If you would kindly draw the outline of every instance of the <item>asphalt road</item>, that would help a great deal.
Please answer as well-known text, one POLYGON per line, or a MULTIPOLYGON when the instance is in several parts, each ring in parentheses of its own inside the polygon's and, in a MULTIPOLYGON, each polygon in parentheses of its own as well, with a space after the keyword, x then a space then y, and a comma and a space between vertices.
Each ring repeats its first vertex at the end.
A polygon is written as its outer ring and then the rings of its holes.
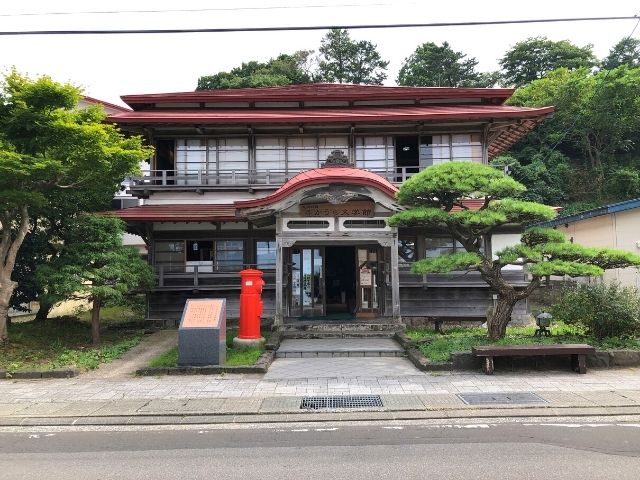
POLYGON ((327 424, 227 427, 133 427, 84 431, 51 428, 0 430, 0 476, 3 480, 24 479, 209 479, 244 479, 263 478, 292 479, 480 479, 635 479, 640 478, 640 424, 594 423, 582 423, 508 423, 500 424, 410 423, 402 425, 389 423, 371 423, 363 425, 327 424))

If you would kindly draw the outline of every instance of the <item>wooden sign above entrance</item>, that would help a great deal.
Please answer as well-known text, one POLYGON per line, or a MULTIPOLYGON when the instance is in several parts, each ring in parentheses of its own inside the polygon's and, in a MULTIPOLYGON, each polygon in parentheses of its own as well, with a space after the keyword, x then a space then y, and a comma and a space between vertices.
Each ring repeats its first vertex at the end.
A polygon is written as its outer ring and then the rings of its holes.
POLYGON ((342 204, 320 203, 306 204, 300 205, 301 212, 301 216, 308 217, 373 217, 375 212, 375 204, 371 201, 353 201, 342 204))

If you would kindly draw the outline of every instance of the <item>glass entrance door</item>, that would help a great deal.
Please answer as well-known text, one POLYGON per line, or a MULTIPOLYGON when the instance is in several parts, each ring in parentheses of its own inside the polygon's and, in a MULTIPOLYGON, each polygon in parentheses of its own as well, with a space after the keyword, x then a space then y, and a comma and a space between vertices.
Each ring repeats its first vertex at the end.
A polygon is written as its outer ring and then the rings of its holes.
POLYGON ((323 247, 312 248, 300 247, 295 247, 291 249, 291 282, 290 315, 293 316, 304 317, 321 316, 325 313, 324 290, 324 251, 323 247))
POLYGON ((358 283, 358 296, 357 294, 358 308, 357 317, 364 318, 370 318, 375 317, 379 314, 381 293, 380 288, 379 255, 379 248, 375 247, 357 247, 357 259, 358 273, 357 277, 358 283))

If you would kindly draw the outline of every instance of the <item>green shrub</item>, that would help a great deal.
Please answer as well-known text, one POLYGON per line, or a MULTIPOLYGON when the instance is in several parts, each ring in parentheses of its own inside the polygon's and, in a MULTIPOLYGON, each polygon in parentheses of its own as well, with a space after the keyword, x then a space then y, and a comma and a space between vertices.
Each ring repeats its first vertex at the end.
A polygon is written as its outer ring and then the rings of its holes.
POLYGON ((627 287, 621 287, 618 283, 589 285, 580 284, 564 287, 560 293, 558 301, 552 308, 552 313, 555 318, 569 324, 583 327, 589 334, 598 339, 613 337, 627 337, 635 335, 640 331, 640 297, 637 290, 627 287))

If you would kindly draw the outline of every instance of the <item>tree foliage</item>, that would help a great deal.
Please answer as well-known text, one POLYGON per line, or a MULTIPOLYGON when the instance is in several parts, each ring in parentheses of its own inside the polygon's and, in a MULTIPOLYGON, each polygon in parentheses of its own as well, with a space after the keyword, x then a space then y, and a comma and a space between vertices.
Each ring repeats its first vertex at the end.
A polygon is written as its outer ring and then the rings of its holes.
POLYGON ((196 90, 205 90, 252 87, 263 87, 310 83, 313 79, 311 67, 313 51, 300 50, 290 54, 281 54, 265 62, 251 61, 244 63, 228 72, 222 72, 212 75, 203 76, 198 79, 196 90))
POLYGON ((492 234, 507 225, 525 225, 552 219, 556 214, 552 208, 539 203, 512 198, 526 192, 523 185, 492 167, 468 162, 451 162, 427 168, 402 184, 397 195, 397 201, 408 209, 392 216, 389 220, 391 226, 435 229, 448 232, 466 251, 416 261, 411 267, 414 273, 446 273, 456 270, 478 270, 482 278, 499 297, 493 314, 488 319, 489 337, 493 340, 503 337, 515 303, 529 296, 539 285, 541 278, 550 275, 587 276, 601 275, 604 269, 640 265, 640 256, 622 251, 610 249, 589 248, 568 242, 562 234, 551 229, 538 228, 530 230, 523 235, 520 243, 497 252, 495 257, 485 247, 492 234), (517 290, 502 275, 502 268, 510 265, 526 266, 533 279, 526 287, 517 290), (485 203, 477 210, 468 209, 463 200, 468 198, 483 198, 485 203))
POLYGON ((609 284, 581 284, 566 286, 561 290, 558 301, 552 308, 553 316, 571 325, 577 325, 586 329, 588 333, 599 339, 637 335, 640 331, 640 296, 637 290, 627 287, 622 287, 615 283, 609 284))
POLYGON ((389 62, 383 60, 377 49, 376 45, 366 40, 357 41, 352 39, 348 31, 344 29, 332 29, 323 38, 319 49, 320 57, 318 68, 318 80, 326 82, 381 85, 387 76, 386 70, 389 62))
POLYGON ((522 86, 532 81, 540 79, 548 73, 559 68, 564 68, 572 70, 584 67, 590 68, 597 64, 597 60, 592 50, 592 45, 587 45, 583 47, 576 46, 567 40, 553 41, 545 37, 531 37, 516 44, 508 50, 499 62, 502 70, 504 83, 517 87, 522 86))
POLYGON ((445 87, 492 87, 498 82, 498 72, 482 73, 476 71, 478 61, 473 57, 469 57, 462 52, 454 51, 446 40, 440 46, 432 42, 428 42, 418 46, 414 52, 406 59, 400 69, 397 84, 405 86, 445 87))
POLYGON ((99 343, 99 316, 101 306, 107 301, 119 302, 134 290, 143 290, 151 287, 153 283, 153 273, 151 267, 141 257, 135 248, 122 246, 122 237, 125 230, 123 223, 120 219, 93 215, 83 215, 74 220, 67 231, 59 254, 54 261, 39 266, 36 275, 38 281, 48 285, 46 294, 49 303, 53 304, 66 299, 83 299, 92 303, 92 335, 94 344, 99 343))
POLYGON ((58 83, 46 76, 33 80, 16 72, 12 72, 5 77, 0 96, 0 343, 7 338, 6 324, 8 308, 16 283, 12 277, 18 252, 25 239, 35 227, 34 218, 46 218, 62 206, 76 206, 76 211, 91 200, 115 192, 125 176, 137 171, 140 162, 150 156, 151 150, 143 147, 141 137, 124 137, 115 126, 104 123, 105 115, 101 108, 91 107, 80 110, 75 108, 80 98, 80 90, 72 85, 58 83))
POLYGON ((623 65, 633 68, 640 67, 640 40, 632 37, 625 37, 618 42, 610 51, 608 55, 602 60, 602 67, 606 69, 613 69, 623 65))
POLYGON ((610 70, 602 70, 594 74, 588 69, 569 70, 562 68, 517 90, 509 102, 513 105, 533 107, 547 105, 555 105, 556 111, 554 115, 513 148, 510 153, 525 169, 515 165, 514 171, 521 175, 520 179, 546 201, 561 204, 569 200, 621 200, 638 194, 640 185, 636 174, 640 161, 638 157, 640 122, 640 68, 630 68, 624 65, 610 70), (538 183, 545 178, 549 179, 546 184, 538 183))

